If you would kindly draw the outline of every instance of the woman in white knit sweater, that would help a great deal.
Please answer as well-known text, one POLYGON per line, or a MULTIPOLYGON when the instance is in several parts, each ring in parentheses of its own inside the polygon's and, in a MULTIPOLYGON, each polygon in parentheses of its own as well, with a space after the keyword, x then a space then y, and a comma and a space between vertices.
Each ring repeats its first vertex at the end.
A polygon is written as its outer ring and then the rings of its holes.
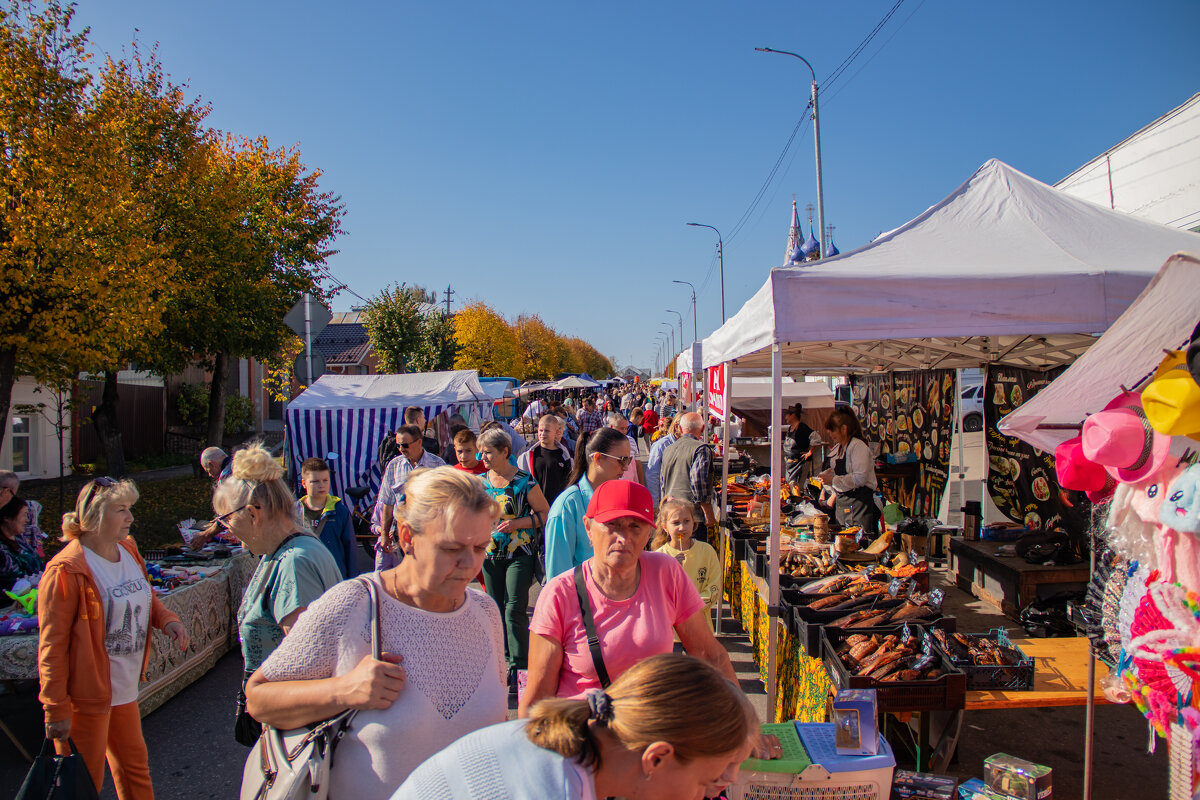
POLYGON ((499 511, 476 477, 449 467, 414 471, 405 486, 406 500, 397 530, 405 556, 397 568, 364 576, 379 586, 382 661, 370 655, 370 601, 366 587, 356 580, 341 582, 309 607, 276 651, 251 678, 246 689, 248 710, 259 722, 287 730, 321 720, 352 707, 361 710, 337 750, 330 781, 330 796, 368 800, 388 798, 419 763, 465 734, 504 720, 508 704, 499 610, 488 596, 467 586, 479 572, 499 511))

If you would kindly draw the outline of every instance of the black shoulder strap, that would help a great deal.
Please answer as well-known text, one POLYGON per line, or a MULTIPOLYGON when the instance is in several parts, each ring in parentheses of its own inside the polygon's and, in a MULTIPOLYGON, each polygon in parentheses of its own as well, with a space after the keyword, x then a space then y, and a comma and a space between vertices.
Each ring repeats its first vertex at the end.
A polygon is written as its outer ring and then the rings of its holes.
POLYGON ((584 624, 593 665, 602 688, 606 688, 611 684, 604 662, 590 602, 588 598, 582 564, 574 567, 574 581, 584 624))

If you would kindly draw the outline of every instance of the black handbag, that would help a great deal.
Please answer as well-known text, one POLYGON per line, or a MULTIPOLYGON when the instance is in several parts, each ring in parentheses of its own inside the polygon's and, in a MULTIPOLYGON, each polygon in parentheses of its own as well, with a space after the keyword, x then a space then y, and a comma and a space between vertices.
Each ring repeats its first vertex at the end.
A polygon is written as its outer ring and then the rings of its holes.
POLYGON ((249 714, 246 707, 245 687, 250 674, 245 674, 236 698, 236 708, 234 728, 234 738, 240 744, 247 747, 252 747, 256 744, 262 733, 262 725, 249 714))
POLYGON ((78 752, 72 740, 68 738, 71 754, 64 756, 57 755, 49 738, 45 740, 22 785, 15 796, 15 800, 98 800, 98 793, 83 758, 78 752))

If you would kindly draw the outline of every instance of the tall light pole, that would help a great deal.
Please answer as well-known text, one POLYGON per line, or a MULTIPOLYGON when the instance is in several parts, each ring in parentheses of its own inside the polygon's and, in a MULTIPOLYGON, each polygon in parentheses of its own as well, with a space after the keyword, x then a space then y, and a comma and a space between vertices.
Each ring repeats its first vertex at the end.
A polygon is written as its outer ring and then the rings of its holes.
POLYGON ((669 309, 665 309, 668 313, 672 313, 677 315, 678 319, 680 338, 681 343, 683 339, 683 317, 681 313, 677 311, 669 309))
POLYGON ((716 227, 701 223, 689 222, 685 224, 691 226, 708 228, 714 230, 718 236, 718 250, 720 281, 720 293, 722 324, 726 321, 725 303, 723 273, 723 238, 720 232, 716 227))
POLYGON ((770 48, 754 48, 760 52, 782 54, 794 57, 802 61, 809 69, 812 77, 811 94, 812 117, 814 126, 814 136, 816 167, 816 174, 818 217, 819 228, 822 232, 822 238, 819 242, 819 254, 824 257, 826 249, 824 241, 825 229, 823 202, 822 173, 822 166, 819 124, 818 101, 818 87, 814 71, 810 63, 800 55, 791 52, 775 50, 770 48))
MULTIPOLYGON (((674 280, 671 282, 689 286, 691 290, 691 295, 693 315, 693 343, 698 339, 697 334, 696 311, 696 294, 694 285, 686 281, 674 280)), ((680 338, 682 347, 682 332, 680 338)))
POLYGON ((669 323, 664 322, 659 325, 666 325, 669 334, 671 354, 671 358, 673 359, 676 353, 674 335, 674 327, 669 323))

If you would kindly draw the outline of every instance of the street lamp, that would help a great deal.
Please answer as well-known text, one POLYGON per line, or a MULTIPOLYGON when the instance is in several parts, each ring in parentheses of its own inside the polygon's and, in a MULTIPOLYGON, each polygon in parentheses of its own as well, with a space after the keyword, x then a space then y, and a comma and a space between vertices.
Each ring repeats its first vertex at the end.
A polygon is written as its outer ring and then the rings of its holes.
POLYGON ((723 273, 723 239, 721 233, 716 227, 701 223, 689 222, 685 224, 690 226, 710 228, 716 232, 718 236, 718 250, 720 281, 721 308, 722 324, 726 321, 725 303, 723 273))
POLYGON ((669 333, 670 341, 670 348, 672 352, 671 355, 674 356, 676 352, 675 346, 674 331, 674 326, 664 322, 659 325, 666 325, 667 329, 669 333))
POLYGON ((811 93, 812 117, 814 125, 814 132, 818 217, 819 228, 822 232, 822 236, 819 242, 819 254, 824 257, 826 248, 824 243, 825 229, 823 202, 822 173, 822 165, 819 126, 818 103, 818 88, 814 70, 809 62, 801 56, 792 52, 775 50, 770 48, 754 48, 760 52, 782 54, 794 57, 802 61, 809 69, 812 76, 811 93))
POLYGON ((682 342, 683 336, 683 332, 682 327, 683 323, 682 320, 683 318, 681 313, 677 311, 669 309, 665 309, 669 313, 673 313, 677 315, 679 319, 678 321, 679 327, 680 338, 680 342, 682 342))
MULTIPOLYGON (((691 288, 693 313, 693 343, 698 339, 697 335, 696 314, 696 294, 694 285, 686 281, 674 280, 671 282, 688 286, 691 288)), ((682 344, 682 332, 681 334, 681 346, 682 344)))

